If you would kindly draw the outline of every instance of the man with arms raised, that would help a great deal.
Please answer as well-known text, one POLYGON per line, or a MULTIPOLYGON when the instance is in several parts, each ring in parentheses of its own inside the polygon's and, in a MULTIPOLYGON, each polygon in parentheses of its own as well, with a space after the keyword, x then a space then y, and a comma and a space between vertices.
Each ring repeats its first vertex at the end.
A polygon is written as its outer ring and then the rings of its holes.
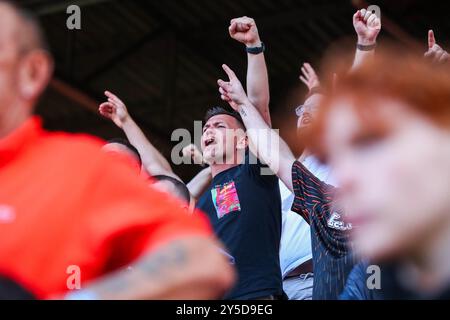
MULTIPOLYGON (((343 222, 343 207, 333 201, 336 193, 336 188, 321 181, 308 170, 300 161, 296 160, 286 143, 268 126, 246 94, 239 80, 231 69, 224 65, 224 69, 229 78, 228 83, 222 80, 218 81, 221 98, 229 103, 233 109, 239 112, 248 131, 248 136, 250 143, 256 146, 258 155, 278 176, 283 182, 295 195, 292 210, 302 216, 311 226, 314 279, 313 300, 337 299, 344 287, 347 277, 355 262, 352 253, 349 235, 352 225, 343 222), (279 149, 273 148, 269 141, 279 140, 279 149)), ((373 41, 380 31, 381 23, 376 16, 364 10, 356 13, 354 17, 355 28, 358 34, 359 42, 364 36, 373 41)), ((358 65, 358 58, 367 58, 366 50, 373 50, 375 46, 367 47, 358 44, 358 49, 355 59, 355 65, 358 65)), ((299 115, 301 120, 303 115, 299 115)))
MULTIPOLYGON (((211 186, 200 199, 197 206, 208 215, 216 233, 234 259, 238 274, 238 283, 226 298, 231 299, 277 299, 282 296, 282 288, 279 261, 279 247, 281 227, 281 207, 278 180, 274 175, 267 175, 266 168, 250 153, 242 118, 235 112, 216 107, 208 111, 205 120, 201 145, 205 161, 210 164, 213 180, 211 186)), ((247 48, 248 58, 247 86, 250 98, 257 108, 258 113, 266 125, 270 126, 268 78, 263 51, 264 47, 259 38, 258 31, 253 19, 245 17, 232 20, 229 30, 231 37, 245 44, 247 48)))

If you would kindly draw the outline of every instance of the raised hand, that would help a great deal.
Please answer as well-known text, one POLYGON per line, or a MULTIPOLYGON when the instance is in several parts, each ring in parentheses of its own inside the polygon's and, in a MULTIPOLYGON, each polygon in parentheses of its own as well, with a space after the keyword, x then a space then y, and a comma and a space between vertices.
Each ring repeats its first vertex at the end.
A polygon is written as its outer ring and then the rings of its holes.
POLYGON ((244 44, 248 47, 257 47, 261 46, 261 43, 257 27, 254 19, 244 16, 245 17, 238 18, 231 20, 229 29, 229 33, 232 38, 244 44))
POLYGON ((99 111, 101 115, 113 121, 119 128, 123 128, 123 123, 129 118, 129 114, 125 105, 118 97, 109 91, 105 91, 105 95, 108 99, 108 101, 103 103, 99 106, 99 111))
POLYGON ((314 88, 320 87, 320 81, 315 71, 309 63, 304 63, 301 69, 302 73, 299 78, 308 88, 310 92, 314 88))
POLYGON ((435 35, 433 30, 430 30, 428 34, 428 50, 425 54, 424 56, 428 59, 434 63, 444 63, 450 60, 450 55, 440 46, 436 43, 435 35))
POLYGON ((183 158, 184 157, 192 159, 194 164, 202 165, 204 163, 202 154, 198 147, 194 144, 191 144, 182 149, 183 158))
POLYGON ((222 100, 228 102, 234 110, 239 111, 239 106, 249 103, 249 100, 243 88, 241 83, 234 72, 228 66, 224 64, 222 67, 227 74, 229 79, 228 83, 222 80, 218 80, 219 90, 222 100))
POLYGON ((358 36, 358 43, 362 45, 371 45, 375 44, 379 33, 380 33, 382 27, 380 18, 375 14, 365 9, 357 11, 353 17, 353 24, 356 32, 358 36))

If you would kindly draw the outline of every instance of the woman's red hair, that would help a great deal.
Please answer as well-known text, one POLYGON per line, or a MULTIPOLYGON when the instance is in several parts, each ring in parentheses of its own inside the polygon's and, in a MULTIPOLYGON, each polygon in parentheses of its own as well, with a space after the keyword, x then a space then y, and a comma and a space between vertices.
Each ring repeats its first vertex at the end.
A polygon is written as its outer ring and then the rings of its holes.
MULTIPOLYGON (((355 113, 363 124, 364 135, 380 135, 386 128, 386 121, 375 109, 377 104, 373 102, 380 98, 389 98, 401 102, 413 111, 429 119, 437 126, 450 129, 450 69, 448 65, 432 65, 422 57, 413 56, 392 48, 378 52, 374 58, 360 67, 339 77, 337 83, 328 86, 328 90, 315 120, 311 128, 308 139, 309 147, 314 152, 320 156, 324 156, 324 134, 327 128, 328 115, 337 99, 344 97, 352 99, 355 113)), ((345 59, 334 59, 328 64, 336 71, 336 61, 341 61, 345 59)))

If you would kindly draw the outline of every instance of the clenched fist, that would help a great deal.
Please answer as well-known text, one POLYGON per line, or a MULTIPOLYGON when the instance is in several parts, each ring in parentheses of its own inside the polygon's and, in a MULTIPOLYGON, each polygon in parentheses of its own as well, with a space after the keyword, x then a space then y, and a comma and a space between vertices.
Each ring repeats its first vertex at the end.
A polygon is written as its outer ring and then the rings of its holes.
POLYGON ((129 114, 125 105, 118 97, 109 91, 105 91, 105 95, 108 99, 108 101, 101 104, 99 108, 99 111, 101 115, 113 121, 119 128, 123 128, 123 123, 129 118, 129 114))
POLYGON ((358 36, 358 43, 362 45, 371 45, 375 44, 378 36, 381 30, 381 21, 376 14, 366 10, 367 9, 363 9, 357 11, 353 17, 353 24, 356 32, 358 36))
POLYGON ((254 19, 244 16, 245 17, 238 18, 231 20, 229 29, 229 33, 232 38, 244 44, 248 47, 257 47, 261 46, 261 42, 256 24, 254 19))

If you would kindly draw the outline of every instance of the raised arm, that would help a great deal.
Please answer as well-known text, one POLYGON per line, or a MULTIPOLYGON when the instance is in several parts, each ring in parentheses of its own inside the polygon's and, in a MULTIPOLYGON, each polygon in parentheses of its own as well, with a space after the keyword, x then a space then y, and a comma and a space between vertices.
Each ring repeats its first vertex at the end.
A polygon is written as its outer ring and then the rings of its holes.
MULTIPOLYGON (((206 190, 209 186, 212 180, 212 176, 211 169, 208 167, 199 172, 190 182, 186 185, 194 199, 198 200, 206 190)), ((194 164, 200 165, 204 165, 203 157, 201 152, 195 144, 191 144, 182 149, 183 156, 192 159, 194 164)))
MULTIPOLYGON (((264 51, 256 54, 247 53, 248 58, 247 79, 247 91, 249 100, 257 109, 267 124, 271 127, 271 119, 269 107, 270 96, 269 89, 268 73, 264 53, 264 51)), ((231 37, 236 40, 244 44, 248 48, 258 48, 262 47, 262 43, 260 39, 259 33, 254 19, 247 17, 242 17, 231 20, 229 31, 231 37)))
POLYGON ((194 199, 198 200, 208 188, 211 184, 212 178, 211 167, 210 169, 209 167, 202 170, 186 185, 194 199))
POLYGON ((256 108, 250 101, 245 93, 241 83, 232 70, 227 65, 222 65, 229 78, 228 83, 222 80, 218 80, 219 90, 222 100, 227 101, 233 109, 239 112, 247 129, 247 133, 250 143, 260 159, 264 161, 277 176, 281 179, 290 190, 293 191, 292 176, 292 166, 295 160, 293 153, 285 142, 275 131, 270 128, 256 108))
POLYGON ((149 174, 153 176, 162 175, 170 176, 181 181, 179 177, 174 173, 169 163, 161 153, 151 144, 142 131, 129 114, 125 105, 117 96, 107 90, 105 94, 108 99, 108 101, 101 104, 98 111, 105 117, 111 120, 120 128, 124 131, 131 144, 136 147, 142 159, 143 166, 149 174))
POLYGON ((424 54, 425 58, 430 60, 431 62, 436 63, 445 63, 449 61, 450 60, 450 56, 441 46, 437 44, 433 30, 429 30, 428 37, 428 51, 424 54))
POLYGON ((381 19, 374 13, 365 9, 357 11, 353 17, 353 24, 358 37, 357 49, 356 50, 354 62, 352 68, 352 70, 357 68, 361 65, 368 59, 370 59, 374 56, 377 38, 381 30, 381 19))
POLYGON ((187 237, 174 241, 160 247, 156 252, 143 256, 139 261, 127 268, 116 272, 86 286, 83 290, 68 295, 65 299, 80 300, 165 300, 220 299, 231 286, 234 280, 234 273, 227 259, 220 251, 221 246, 214 240, 203 237, 187 237))

